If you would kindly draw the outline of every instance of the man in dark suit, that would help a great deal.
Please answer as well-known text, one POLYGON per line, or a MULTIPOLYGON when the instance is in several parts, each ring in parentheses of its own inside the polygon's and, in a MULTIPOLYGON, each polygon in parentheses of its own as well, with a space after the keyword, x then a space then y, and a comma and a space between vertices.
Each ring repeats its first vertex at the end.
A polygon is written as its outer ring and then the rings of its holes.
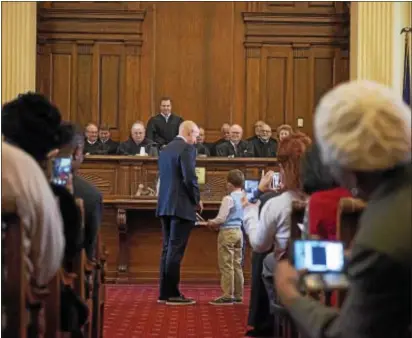
POLYGON ((180 266, 188 241, 190 233, 196 220, 196 210, 198 206, 202 209, 199 188, 195 171, 196 159, 196 152, 195 145, 199 130, 195 123, 191 121, 186 121, 180 124, 178 136, 165 147, 160 154, 158 163, 160 184, 158 196, 157 215, 161 220, 163 236, 163 246, 160 267, 160 293, 158 302, 173 305, 181 305, 194 304, 195 300, 186 298, 179 290, 180 274, 180 266))
POLYGON ((403 101, 398 93, 382 85, 368 81, 353 81, 336 87, 322 98, 316 110, 314 125, 316 137, 321 153, 321 159, 338 181, 355 195, 367 201, 367 205, 360 218, 357 233, 354 237, 347 269, 350 285, 348 292, 341 310, 324 306, 312 299, 302 296, 297 289, 299 274, 287 261, 282 261, 277 264, 275 275, 276 292, 305 337, 318 338, 384 338, 395 337, 400 338, 411 337, 412 212, 411 121, 411 110, 403 101))
POLYGON ((162 97, 160 105, 160 113, 150 118, 147 124, 147 137, 162 147, 172 141, 178 134, 179 127, 183 120, 180 116, 173 114, 171 110, 172 108, 172 103, 171 99, 167 97, 162 97))

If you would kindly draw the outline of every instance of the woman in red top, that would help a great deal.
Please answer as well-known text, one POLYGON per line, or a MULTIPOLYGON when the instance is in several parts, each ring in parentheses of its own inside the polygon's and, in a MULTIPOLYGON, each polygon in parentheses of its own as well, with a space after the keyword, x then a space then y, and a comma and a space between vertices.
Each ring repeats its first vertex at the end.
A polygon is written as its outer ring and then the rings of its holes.
POLYGON ((346 189, 342 188, 335 182, 327 168, 323 166, 320 159, 320 155, 318 147, 315 142, 303 157, 302 166, 307 169, 301 171, 306 173, 303 179, 303 189, 310 197, 308 206, 307 229, 311 238, 316 238, 326 240, 336 240, 337 220, 337 213, 340 199, 346 197, 351 197, 351 193, 346 189))

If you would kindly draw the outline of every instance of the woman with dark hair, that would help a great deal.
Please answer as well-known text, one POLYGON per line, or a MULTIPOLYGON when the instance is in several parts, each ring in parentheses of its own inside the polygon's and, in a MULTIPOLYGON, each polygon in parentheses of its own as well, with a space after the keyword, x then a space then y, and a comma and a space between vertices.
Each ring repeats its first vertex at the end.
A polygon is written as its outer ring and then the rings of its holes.
MULTIPOLYGON (((266 201, 259 214, 259 203, 254 204, 244 201, 244 227, 249 239, 250 244, 254 250, 252 262, 252 285, 248 324, 255 329, 246 332, 248 336, 263 337, 273 337, 273 318, 269 311, 269 299, 262 281, 263 260, 266 255, 265 252, 270 253, 273 245, 278 252, 285 250, 290 233, 290 217, 292 200, 305 200, 307 196, 301 191, 300 172, 300 159, 312 141, 304 133, 297 133, 283 139, 278 148, 278 158, 281 168, 282 181, 284 191, 266 201), (259 296, 260 301, 265 298, 265 302, 259 302, 254 298, 259 296)), ((260 180, 259 189, 261 193, 269 191, 274 173, 270 171, 260 180)))

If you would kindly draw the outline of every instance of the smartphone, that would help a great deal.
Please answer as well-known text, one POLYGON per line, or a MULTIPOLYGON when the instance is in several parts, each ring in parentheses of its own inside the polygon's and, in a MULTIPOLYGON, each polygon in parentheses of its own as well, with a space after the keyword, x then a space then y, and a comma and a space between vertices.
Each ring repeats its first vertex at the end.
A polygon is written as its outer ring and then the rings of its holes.
POLYGON ((336 241, 310 240, 296 240, 293 244, 293 259, 294 265, 297 270, 306 270, 307 274, 303 278, 303 282, 305 287, 310 290, 323 290, 346 289, 349 283, 344 270, 345 266, 344 246, 342 242, 336 241))
POLYGON ((272 180, 272 187, 275 188, 279 186, 280 184, 280 173, 278 172, 274 172, 274 174, 272 180))
POLYGON ((58 158, 53 158, 51 161, 51 175, 50 179, 53 184, 61 186, 65 186, 67 183, 70 175, 72 171, 72 158, 70 157, 56 157, 58 158))
POLYGON ((258 190, 259 182, 259 180, 246 180, 245 179, 244 188, 248 201, 252 201, 253 200, 255 191, 258 190))

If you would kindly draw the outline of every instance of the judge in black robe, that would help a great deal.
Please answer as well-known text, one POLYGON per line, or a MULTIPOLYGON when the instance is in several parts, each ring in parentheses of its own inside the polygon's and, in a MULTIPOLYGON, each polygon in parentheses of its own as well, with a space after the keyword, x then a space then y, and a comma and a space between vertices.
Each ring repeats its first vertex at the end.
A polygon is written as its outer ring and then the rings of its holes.
POLYGON ((132 127, 130 136, 128 140, 120 144, 117 150, 117 155, 139 155, 141 152, 141 148, 145 148, 145 153, 151 156, 158 156, 158 150, 156 144, 151 140, 146 137, 146 131, 143 122, 135 122, 132 127))
POLYGON ((117 153, 117 149, 119 145, 119 143, 110 139, 106 140, 108 141, 100 141, 100 146, 99 146, 97 151, 96 154, 103 155, 113 155, 117 153))
POLYGON ((226 141, 217 146, 216 151, 217 156, 222 157, 254 157, 253 150, 247 141, 242 140, 236 145, 231 141, 226 141))
POLYGON ((247 139, 248 142, 255 141, 255 140, 260 138, 261 134, 261 130, 262 130, 264 125, 266 125, 265 121, 259 120, 255 122, 254 127, 255 135, 247 139))
POLYGON ((160 108, 160 113, 150 118, 147 124, 147 131, 146 133, 148 138, 158 144, 160 148, 167 144, 171 141, 177 136, 179 132, 179 128, 180 124, 184 121, 180 116, 176 115, 171 112, 172 106, 170 98, 165 97, 161 99, 160 108))
POLYGON ((98 154, 105 155, 111 155, 116 154, 119 143, 111 139, 111 135, 110 128, 106 125, 104 124, 99 126, 99 139, 101 144, 97 152, 98 154))
POLYGON ((120 143, 120 144, 117 149, 117 154, 120 155, 139 155, 141 151, 141 148, 144 147, 145 151, 145 153, 149 155, 150 156, 158 156, 158 150, 155 143, 149 139, 148 138, 144 138, 140 143, 136 143, 131 136, 127 141, 120 143))
POLYGON ((277 145, 278 147, 277 141, 271 138, 272 132, 271 127, 263 122, 259 129, 259 136, 254 137, 249 143, 253 150, 255 157, 276 157, 277 149, 277 145))
POLYGON ((195 145, 196 149, 197 156, 201 155, 204 156, 210 156, 210 153, 208 148, 202 143, 198 143, 195 145))
POLYGON ((93 142, 90 142, 86 137, 84 145, 83 153, 87 155, 94 155, 98 154, 98 153, 101 148, 101 144, 100 140, 97 140, 93 142))
POLYGON ((230 126, 228 123, 224 123, 221 128, 221 133, 222 137, 218 140, 211 144, 210 144, 209 148, 210 150, 211 156, 217 156, 216 147, 225 142, 230 140, 230 126))

